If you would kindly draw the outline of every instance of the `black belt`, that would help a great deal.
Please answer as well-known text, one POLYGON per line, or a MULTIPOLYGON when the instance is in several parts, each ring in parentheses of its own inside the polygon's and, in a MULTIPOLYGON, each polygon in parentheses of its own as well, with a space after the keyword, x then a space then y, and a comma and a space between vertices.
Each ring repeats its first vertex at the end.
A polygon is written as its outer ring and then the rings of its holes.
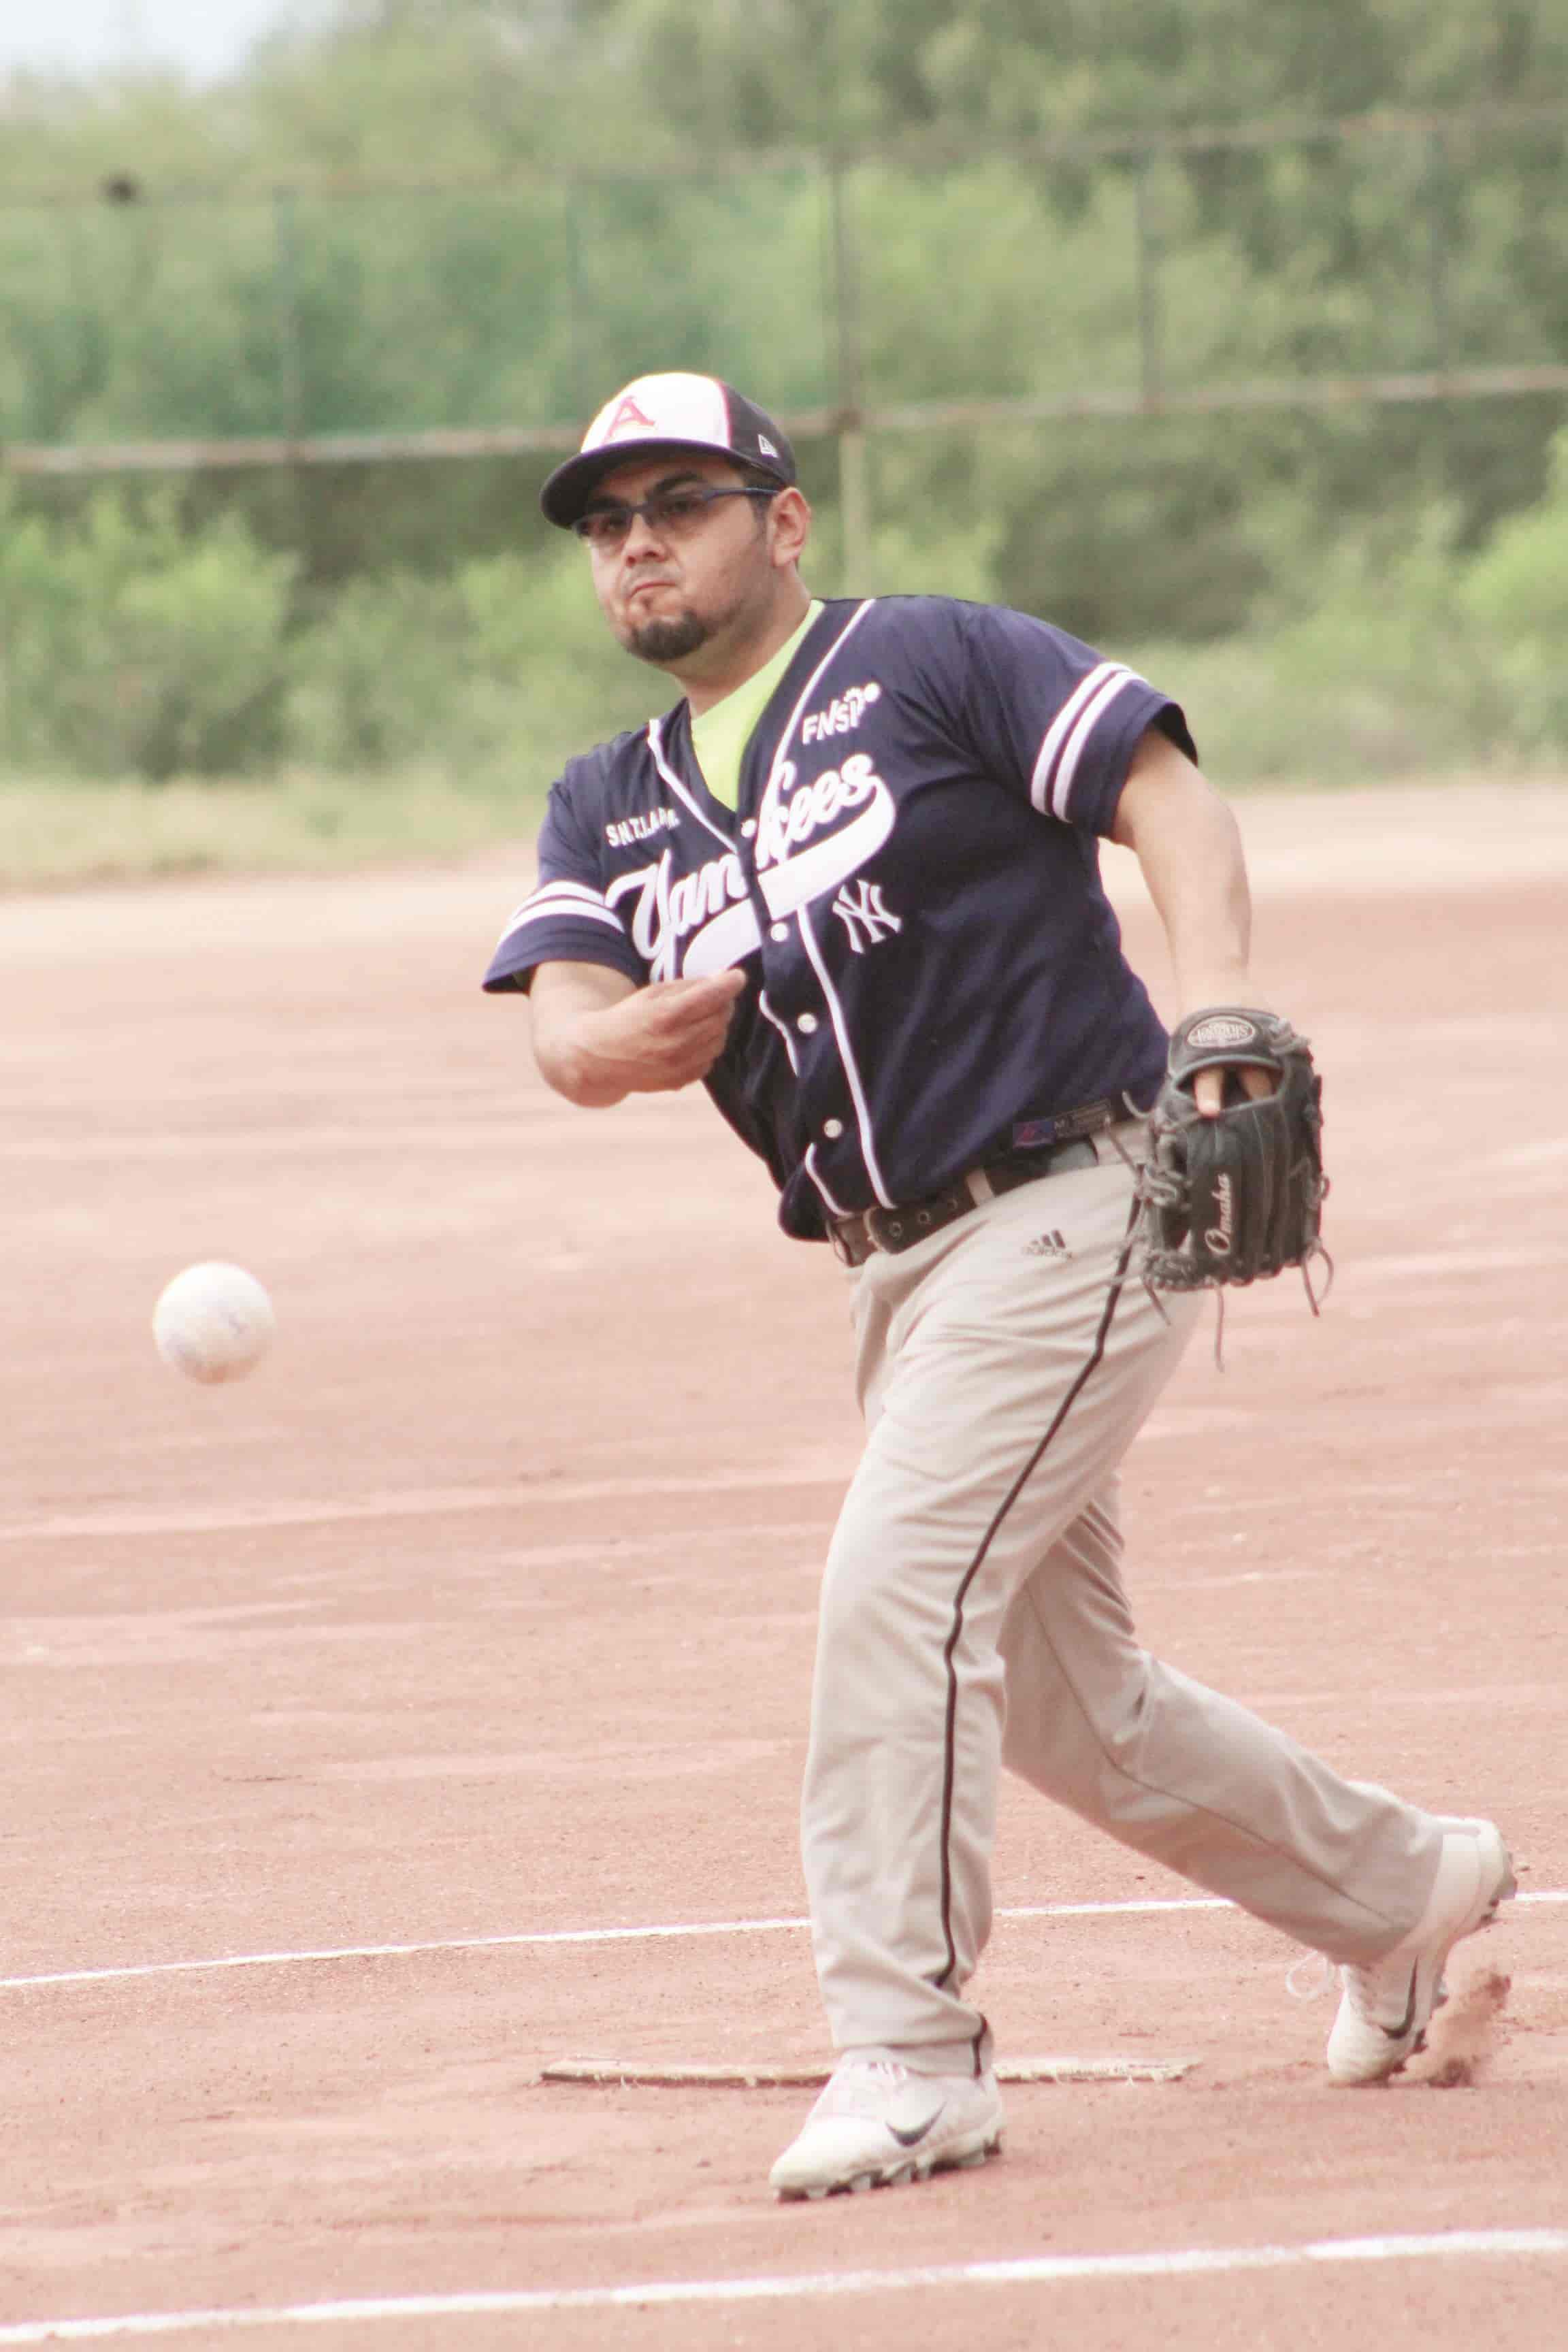
POLYGON ((967 1171, 946 1186, 891 1209, 878 1207, 830 1222, 830 1237, 837 1255, 850 1267, 859 1267, 877 1251, 894 1255, 917 1244, 994 1196, 1071 1168, 1097 1164, 1099 1155, 1089 1137, 1089 1119, 1094 1111, 1103 1111, 1094 1127, 1104 1129, 1129 1115, 1124 1108, 1108 1102, 1070 1115, 1062 1124, 1077 1129, 1068 1139, 1039 1149, 1005 1151, 967 1171))

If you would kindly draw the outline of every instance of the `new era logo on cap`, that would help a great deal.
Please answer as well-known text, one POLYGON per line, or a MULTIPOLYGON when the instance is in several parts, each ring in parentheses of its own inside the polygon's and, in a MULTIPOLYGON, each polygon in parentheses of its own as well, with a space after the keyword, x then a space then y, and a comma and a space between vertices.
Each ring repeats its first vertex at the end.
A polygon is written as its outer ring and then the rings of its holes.
POLYGON ((639 377, 625 386, 595 415, 577 454, 552 473, 542 492, 542 507, 549 520, 567 528, 581 516, 597 479, 637 447, 690 450, 726 457, 738 465, 760 468, 785 486, 797 480, 795 458, 787 438, 770 417, 721 380, 689 373, 675 372, 639 377))

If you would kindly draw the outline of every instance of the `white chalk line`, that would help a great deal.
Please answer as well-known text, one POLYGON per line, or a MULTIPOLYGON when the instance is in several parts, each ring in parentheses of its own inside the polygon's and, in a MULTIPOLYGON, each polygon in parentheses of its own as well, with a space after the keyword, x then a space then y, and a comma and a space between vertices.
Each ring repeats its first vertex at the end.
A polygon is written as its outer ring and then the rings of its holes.
MULTIPOLYGON (((0 1978, 0 1991, 244 1969, 287 1966, 513 1948, 540 1948, 806 1931, 810 1923, 805 1917, 783 1916, 708 1922, 654 1924, 569 1930, 523 1932, 346 1947, 276 1951, 58 1971, 0 1978)), ((1229 1911, 1237 1907, 1224 1898, 1204 1897, 1072 1902, 998 1908, 995 1918, 1012 1920, 1229 1911)), ((1518 1904, 1566 1904, 1568 1890, 1521 1892, 1511 1899, 1518 1904)))
MULTIPOLYGON (((736 1470, 656 1475, 641 1474, 588 1480, 541 1479, 498 1486, 431 1487, 347 1496, 190 1506, 174 1510, 124 1509, 0 1521, 0 1543, 198 1535, 228 1531, 256 1532, 454 1515, 536 1512, 542 1507, 666 1497, 763 1495, 824 1487, 841 1493, 854 1475, 856 1456, 818 1447, 736 1470)), ((1143 1444, 1247 1424, 1251 1416, 1235 1407, 1181 1405, 1157 1406, 1139 1433, 1143 1444)), ((831 1515, 819 1523, 823 1541, 831 1528, 831 1515)), ((605 1544, 606 1559, 622 1547, 605 1544)), ((673 1546, 683 1538, 673 1534, 665 1539, 673 1546)))
POLYGON ((816 1455, 795 1455, 771 1465, 729 1472, 577 1480, 520 1481, 510 1486, 402 1490, 380 1494, 223 1506, 205 1505, 172 1511, 101 1512, 0 1523, 0 1542, 256 1531, 468 1513, 529 1512, 542 1507, 661 1496, 707 1496, 715 1493, 762 1494, 821 1486, 843 1488, 855 1465, 816 1455))
POLYGON ((1394 2235, 1232 2248, 1201 2248, 1079 2256, 1058 2255, 911 2268, 647 2282, 640 2284, 362 2298, 267 2307, 215 2308, 0 2325, 0 2347, 299 2326, 589 2310, 818 2299, 982 2285, 1032 2285, 1147 2278, 1175 2278, 1361 2263, 1568 2254, 1568 2231, 1544 2228, 1455 2231, 1433 2235, 1394 2235))

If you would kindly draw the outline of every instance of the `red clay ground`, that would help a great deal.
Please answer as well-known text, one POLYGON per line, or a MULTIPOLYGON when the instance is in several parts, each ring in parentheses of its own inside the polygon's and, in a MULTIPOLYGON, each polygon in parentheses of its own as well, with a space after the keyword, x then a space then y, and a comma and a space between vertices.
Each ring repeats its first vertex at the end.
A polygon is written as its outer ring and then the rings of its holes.
MULTIPOLYGON (((805 2094, 549 2087, 552 2057, 809 2062, 825 2054, 802 1932, 462 1948, 28 1986, 56 1972, 546 1932, 800 1916, 795 1829, 818 1559, 855 1449, 840 1273, 773 1231, 768 1185, 696 1096, 576 1114, 531 1076, 522 1010, 476 993, 490 939, 522 882, 521 861, 426 877, 205 887, 8 903, 0 913, 6 1230, 0 1527, 5 2012, 0 2345, 52 2318, 813 2274, 1568 2224, 1568 1903, 1520 1904, 1475 1953, 1514 1979, 1502 2047, 1473 2089, 1331 2094, 1318 2065, 1331 2008, 1288 1996, 1289 1948, 1235 1913, 1201 1911, 1004 1920, 982 1980, 1003 2050, 1195 2059, 1180 2085, 1015 2089, 1004 2161, 914 2191, 781 2210, 764 2182, 805 2094), (271 1286, 282 1327, 275 1357, 242 1388, 191 1390, 155 1360, 146 1318, 167 1276, 205 1255, 237 1257, 271 1286)), ((1134 1455, 1127 1487, 1133 1578, 1150 1644, 1283 1722, 1349 1769, 1505 1822, 1533 1894, 1568 1892, 1563 1507, 1568 1499, 1568 1125, 1563 1105, 1568 793, 1457 793, 1244 804, 1260 886, 1258 979, 1312 1035, 1325 1070, 1337 1286, 1319 1324, 1288 1280, 1239 1302, 1221 1375, 1200 1339, 1134 1455)), ((306 2340, 361 2347, 1026 2347, 1543 2346, 1559 2341, 1568 2252, 1525 2252, 1202 2273, 889 2288, 832 2297, 327 2319, 306 2340)), ((1182 1896, 1183 1886, 1011 1790, 996 1871, 1004 1906, 1182 1896)), ((1128 897, 1134 951, 1163 971, 1148 912, 1128 897)), ((279 2321, 247 2336, 280 2352, 301 2329, 279 2321)))

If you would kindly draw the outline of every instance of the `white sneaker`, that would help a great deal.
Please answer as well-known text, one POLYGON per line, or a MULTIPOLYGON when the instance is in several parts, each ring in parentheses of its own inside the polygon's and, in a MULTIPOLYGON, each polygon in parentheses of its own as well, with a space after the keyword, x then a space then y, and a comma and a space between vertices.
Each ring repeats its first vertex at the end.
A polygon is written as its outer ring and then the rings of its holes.
POLYGON ((849 2058, 841 2062, 819 2096, 801 2133, 773 2167, 769 2182, 782 2200, 820 2199, 837 2191, 857 2191, 928 2177, 933 2170, 981 2165, 1000 2145, 1004 2115, 994 2074, 968 2076, 922 2074, 893 2061, 849 2058))
POLYGON ((1426 2030, 1435 2008, 1446 1998, 1444 1969, 1455 1943, 1492 1921, 1500 1904, 1516 1891, 1510 1854, 1497 1828, 1486 1821, 1448 1820, 1439 1865, 1425 1914, 1415 1928, 1381 1959, 1364 1967, 1342 1967, 1342 1999, 1327 2046, 1327 2070, 1335 2084, 1361 2084, 1379 2081, 1398 2071, 1424 2045, 1426 2030))

